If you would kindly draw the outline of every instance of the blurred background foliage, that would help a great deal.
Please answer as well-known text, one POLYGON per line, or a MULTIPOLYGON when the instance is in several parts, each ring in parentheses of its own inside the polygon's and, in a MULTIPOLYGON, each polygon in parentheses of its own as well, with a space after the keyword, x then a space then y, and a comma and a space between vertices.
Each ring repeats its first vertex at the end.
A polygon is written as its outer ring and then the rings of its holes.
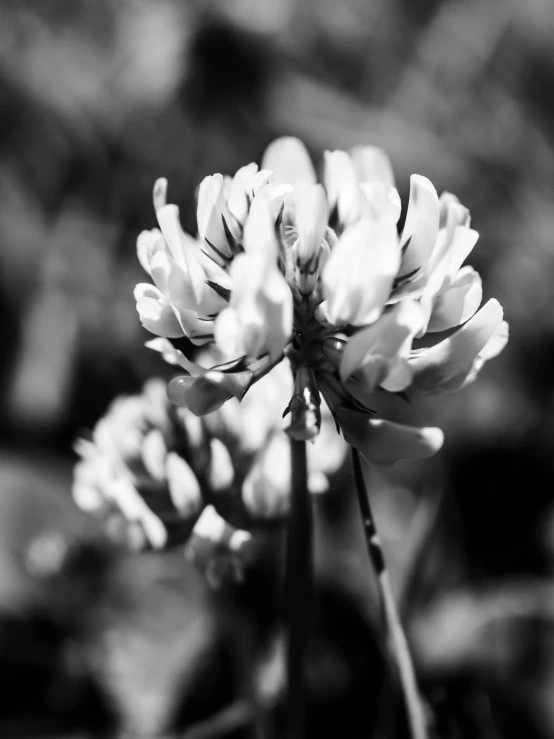
MULTIPOLYGON (((93 426, 115 394, 136 391, 147 377, 169 371, 143 344, 147 336, 136 317, 132 289, 142 278, 134 251, 137 232, 154 224, 150 187, 159 175, 170 179, 170 201, 179 203, 185 228, 194 231, 194 191, 203 175, 230 172, 259 156, 273 136, 300 135, 319 162, 323 150, 367 143, 383 146, 391 156, 404 202, 412 172, 428 175, 439 191, 451 190, 468 206, 481 237, 471 261, 484 278, 485 296, 500 299, 511 327, 511 342, 501 357, 487 365, 477 383, 457 395, 434 398, 415 407, 395 406, 390 413, 442 425, 448 440, 439 460, 372 473, 371 484, 386 549, 425 690, 434 708, 436 734, 446 737, 548 737, 554 735, 554 466, 554 96, 554 10, 550 0, 155 0, 2 0, 0 11, 0 332, 3 357, 0 369, 0 680, 6 700, 0 710, 1 736, 87 735, 118 717, 142 715, 142 730, 158 730, 175 706, 187 706, 185 725, 201 719, 232 700, 238 659, 229 645, 228 624, 246 623, 247 645, 255 624, 265 651, 259 670, 271 704, 279 681, 277 617, 259 612, 257 574, 222 612, 179 558, 153 559, 145 570, 90 543, 90 526, 70 504, 71 442, 82 429, 93 426), (179 607, 203 614, 175 624, 169 612, 179 607), (158 657, 165 639, 186 662, 158 657), (146 700, 157 684, 168 687, 154 708, 146 700), (158 612, 148 602, 155 583, 158 612), (66 542, 80 541, 77 555, 66 542)), ((366 590, 363 549, 351 544, 352 516, 348 501, 332 495, 319 502, 318 572, 329 591, 320 628, 325 648, 313 658, 314 735, 366 736, 379 702, 375 672, 359 654, 380 654, 372 623, 374 608, 366 590)), ((245 708, 239 704, 223 721, 240 728, 245 708)))

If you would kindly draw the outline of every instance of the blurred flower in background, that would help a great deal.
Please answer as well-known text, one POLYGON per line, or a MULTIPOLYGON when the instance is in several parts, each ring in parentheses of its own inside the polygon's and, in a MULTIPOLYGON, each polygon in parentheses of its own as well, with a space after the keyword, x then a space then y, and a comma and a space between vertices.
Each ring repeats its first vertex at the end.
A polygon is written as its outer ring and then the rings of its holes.
MULTIPOLYGON (((175 408, 167 400, 164 381, 157 379, 148 380, 140 395, 118 397, 94 428, 90 439, 80 438, 75 446, 80 458, 74 470, 73 497, 79 508, 102 519, 107 533, 115 541, 133 550, 162 549, 183 545, 188 557, 198 562, 212 583, 219 583, 225 571, 241 579, 241 557, 247 556, 253 533, 283 520, 289 511, 290 483, 290 451, 282 429, 282 407, 290 387, 290 375, 284 365, 279 370, 263 378, 240 404, 236 400, 199 419, 186 409, 175 408)), ((329 479, 339 472, 346 455, 346 444, 325 432, 309 450, 309 484, 311 492, 318 494, 329 489, 329 479)), ((326 419, 326 426, 334 425, 330 414, 326 419)))

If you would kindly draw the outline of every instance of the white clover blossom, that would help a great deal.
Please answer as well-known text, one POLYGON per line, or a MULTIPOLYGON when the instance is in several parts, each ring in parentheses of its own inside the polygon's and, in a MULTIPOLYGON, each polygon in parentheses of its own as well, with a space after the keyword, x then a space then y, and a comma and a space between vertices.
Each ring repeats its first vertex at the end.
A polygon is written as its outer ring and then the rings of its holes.
MULTIPOLYGON (((206 573, 223 570, 227 558, 233 572, 238 573, 240 555, 247 555, 246 545, 267 522, 284 520, 290 505, 290 465, 288 444, 285 451, 277 439, 284 439, 282 410, 291 394, 292 376, 284 363, 257 383, 241 404, 234 400, 199 419, 187 409, 177 408, 168 401, 165 382, 159 378, 148 381, 140 394, 117 398, 99 421, 88 439, 80 438, 75 446, 80 458, 74 469, 73 497, 79 507, 103 520, 107 533, 118 542, 136 550, 183 546, 191 558, 198 556, 198 563, 206 573), (209 552, 217 562, 210 564, 209 552)), ((330 451, 329 437, 326 433, 309 452, 310 487, 317 493, 327 486, 329 477, 341 467, 346 455, 346 444, 330 451)), ((334 425, 330 416, 325 419, 327 427, 334 425)))
POLYGON ((137 307, 144 327, 161 337, 147 344, 186 372, 169 383, 170 400, 200 416, 221 407, 231 397, 241 400, 252 385, 287 357, 294 376, 294 390, 287 408, 292 418, 288 431, 296 439, 315 439, 321 424, 322 397, 347 441, 370 460, 381 462, 429 456, 441 447, 443 439, 440 429, 403 426, 375 417, 371 400, 376 392, 412 394, 456 390, 474 379, 484 362, 501 351, 508 337, 499 302, 491 300, 479 309, 483 293, 478 273, 464 263, 479 235, 470 227, 468 210, 449 192, 439 196, 428 178, 413 174, 404 228, 397 232, 401 206, 388 156, 377 147, 359 146, 350 151, 325 152, 323 182, 319 185, 308 153, 300 140, 287 136, 270 144, 259 166, 250 163, 231 178, 216 173, 200 184, 197 215, 198 234, 196 239, 182 232, 176 206, 166 204, 166 180, 157 182, 154 198, 160 229, 140 234, 138 246, 139 257, 155 284, 137 286, 137 307), (211 367, 187 359, 169 340, 184 335, 196 344, 214 343, 227 361, 211 367))

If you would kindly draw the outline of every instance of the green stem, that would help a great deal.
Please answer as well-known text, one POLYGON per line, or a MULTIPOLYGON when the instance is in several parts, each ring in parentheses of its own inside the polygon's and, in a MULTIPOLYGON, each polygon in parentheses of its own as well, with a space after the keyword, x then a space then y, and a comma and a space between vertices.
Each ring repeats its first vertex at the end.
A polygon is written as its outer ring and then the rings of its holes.
POLYGON ((286 587, 287 649, 286 661, 287 673, 287 739, 305 739, 305 696, 304 673, 305 657, 310 627, 310 615, 313 583, 312 572, 312 557, 313 521, 311 505, 307 484, 307 465, 306 442, 291 440, 292 485, 291 498, 291 509, 288 527, 286 559, 286 587))
POLYGON ((417 685, 415 673, 406 638, 402 627, 393 596, 390 579, 386 566, 379 536, 376 528, 358 450, 352 449, 353 466, 358 500, 364 528, 366 544, 370 558, 376 572, 383 604, 388 632, 397 665, 407 714, 410 726, 412 739, 428 739, 424 711, 417 685))

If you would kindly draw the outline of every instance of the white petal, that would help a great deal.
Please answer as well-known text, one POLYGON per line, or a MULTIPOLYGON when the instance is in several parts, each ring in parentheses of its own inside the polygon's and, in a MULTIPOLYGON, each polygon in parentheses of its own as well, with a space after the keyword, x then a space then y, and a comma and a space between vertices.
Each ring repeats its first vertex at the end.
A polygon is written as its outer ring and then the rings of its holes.
POLYGON ((406 357, 410 347, 410 340, 419 329, 421 322, 421 315, 416 302, 411 300, 403 300, 398 303, 389 311, 383 315, 372 325, 357 332, 350 337, 344 348, 340 368, 340 375, 343 382, 350 376, 359 369, 375 355, 388 359, 392 359, 401 352, 406 357))
POLYGON ((396 225, 400 217, 401 211, 401 203, 399 195, 396 189, 381 182, 377 181, 360 184, 360 189, 364 196, 367 206, 364 211, 369 216, 375 218, 391 218, 396 225))
POLYGON ((413 377, 413 371, 408 361, 405 358, 397 357, 391 361, 387 375, 381 383, 382 388, 390 392, 399 392, 405 390, 411 384, 413 377))
POLYGON ((438 428, 432 427, 413 427, 373 418, 361 412, 349 410, 339 406, 335 411, 346 441, 357 450, 369 461, 384 464, 389 464, 401 459, 420 459, 431 456, 441 448, 444 438, 442 431, 438 428))
MULTIPOLYGON (((347 152, 339 150, 324 152, 324 163, 323 182, 327 195, 329 206, 331 210, 337 205, 341 196, 341 192, 346 189, 351 195, 358 191, 358 177, 353 163, 347 152)), ((343 208, 347 205, 345 202, 343 208)))
POLYGON ((448 249, 447 261, 448 259, 446 276, 452 280, 456 275, 465 260, 471 252, 476 244, 479 237, 478 231, 463 226, 458 226, 453 229, 452 241, 448 249))
POLYGON ((150 273, 155 284, 159 288, 161 292, 167 296, 167 285, 169 277, 172 271, 176 266, 174 261, 166 251, 157 250, 150 258, 150 273))
POLYGON ((364 146, 360 145, 352 148, 350 153, 358 178, 360 182, 380 181, 386 184, 394 187, 394 175, 390 159, 383 149, 373 146, 364 146))
POLYGON ((223 194, 224 188, 224 176, 218 173, 205 177, 200 184, 198 193, 197 212, 197 222, 199 235, 202 239, 206 239, 218 248, 227 243, 225 232, 221 218, 222 214, 225 214, 223 194))
POLYGON ((482 285, 480 276, 473 268, 467 267, 460 270, 452 285, 445 292, 439 293, 436 299, 427 329, 431 332, 441 331, 458 326, 470 319, 478 309, 482 299, 482 285))
POLYGON ((162 482, 165 478, 165 465, 167 453, 167 448, 163 434, 160 429, 153 429, 144 436, 141 449, 141 455, 144 466, 153 479, 162 482))
POLYGON ((327 202, 324 190, 320 184, 304 188, 297 188, 294 192, 295 223, 298 235, 298 256, 304 262, 308 261, 312 256, 317 255, 327 228, 328 216, 327 202))
POLYGON ((255 163, 250 163, 237 171, 232 181, 227 200, 227 206, 229 211, 240 224, 244 224, 248 212, 250 199, 251 201, 253 197, 253 187, 254 179, 258 171, 258 165, 255 163))
POLYGON ((166 178, 160 178, 156 180, 153 190, 153 201, 155 210, 158 211, 162 207, 166 205, 167 201, 167 193, 168 183, 166 178))
POLYGON ((173 504, 182 515, 187 518, 192 517, 200 511, 202 504, 202 496, 199 482, 196 476, 190 467, 184 459, 174 452, 170 452, 167 456, 166 463, 166 475, 169 491, 173 504))
POLYGON ((377 319, 389 298, 394 278, 397 274, 400 257, 398 249, 396 229, 391 221, 377 222, 367 219, 355 224, 347 229, 331 252, 322 274, 323 294, 328 303, 327 308, 329 316, 334 323, 347 323, 355 325, 362 325, 371 323, 377 319))
POLYGON ((498 301, 492 299, 487 302, 470 320, 450 336, 434 346, 421 350, 410 359, 414 375, 413 388, 425 391, 437 391, 451 389, 464 381, 471 369, 474 361, 490 340, 499 330, 502 325, 503 310, 498 301))
POLYGON ((271 203, 268 192, 264 189, 257 194, 252 203, 248 217, 244 228, 243 239, 243 246, 246 253, 257 254, 262 254, 268 259, 277 259, 278 251, 279 248, 275 230, 275 219, 273 216, 271 203))
POLYGON ((271 170, 274 174, 274 182, 279 183, 284 183, 292 185, 309 184, 315 184, 316 180, 315 172, 307 149, 299 139, 294 137, 283 137, 275 140, 268 146, 262 158, 261 169, 271 170))
POLYGON ((505 321, 502 322, 498 329, 488 342, 480 353, 481 358, 488 360, 498 356, 504 349, 509 339, 509 324, 505 321))
POLYGON ((439 209, 438 198, 435 188, 427 178, 419 175, 412 175, 410 181, 410 196, 406 220, 400 243, 403 254, 399 277, 405 276, 417 270, 422 271, 431 255, 437 238, 439 225, 439 209))
POLYGON ((148 230, 144 230, 139 235, 137 239, 137 256, 140 263, 144 270, 150 275, 149 254, 149 248, 152 238, 152 232, 148 230))
POLYGON ((168 245, 174 260, 179 265, 185 268, 188 273, 197 304, 201 302, 207 288, 205 280, 206 276, 197 256, 197 246, 193 239, 184 233, 180 224, 178 207, 174 205, 167 205, 160 209, 157 214, 159 224, 163 235, 168 245))
POLYGON ((171 338, 176 338, 183 335, 183 330, 169 301, 152 285, 147 285, 143 283, 136 286, 135 291, 135 295, 137 311, 142 324, 148 331, 162 337, 171 338))
POLYGON ((227 357, 238 357, 244 354, 245 350, 243 338, 243 328, 237 311, 233 307, 228 307, 221 312, 215 321, 214 326, 214 339, 217 346, 222 353, 227 357))
POLYGON ((215 492, 219 492, 230 487, 234 478, 234 466, 229 452, 226 446, 218 439, 212 439, 210 443, 211 458, 209 469, 209 480, 211 488, 215 492))

